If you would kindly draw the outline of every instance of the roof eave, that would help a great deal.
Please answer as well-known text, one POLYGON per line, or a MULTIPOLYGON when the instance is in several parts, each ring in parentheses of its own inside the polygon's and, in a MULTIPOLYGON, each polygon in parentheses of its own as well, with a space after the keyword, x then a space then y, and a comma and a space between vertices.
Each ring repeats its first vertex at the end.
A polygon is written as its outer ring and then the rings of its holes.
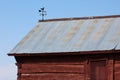
POLYGON ((99 51, 86 51, 72 52, 53 52, 49 53, 51 52, 47 53, 9 53, 8 56, 42 56, 55 55, 78 55, 91 54, 105 54, 116 53, 120 53, 120 50, 101 50, 99 51))

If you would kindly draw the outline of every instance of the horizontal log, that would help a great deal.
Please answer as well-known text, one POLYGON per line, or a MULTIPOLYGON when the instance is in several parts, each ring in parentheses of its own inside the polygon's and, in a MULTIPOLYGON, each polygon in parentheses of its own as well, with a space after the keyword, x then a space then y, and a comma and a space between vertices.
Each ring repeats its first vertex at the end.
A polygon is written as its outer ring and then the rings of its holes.
POLYGON ((120 60, 115 60, 115 64, 120 64, 120 60))
POLYGON ((114 76, 115 79, 113 80, 120 80, 120 72, 115 72, 115 78, 114 76))
POLYGON ((70 64, 77 64, 81 65, 84 64, 84 61, 74 61, 76 62, 72 61, 74 62, 70 61, 69 62, 65 61, 50 61, 52 62, 48 61, 37 61, 39 62, 35 61, 37 62, 24 62, 24 64, 34 64, 32 63, 41 64, 53 64, 58 65, 56 64, 60 65, 59 64, 65 65, 68 64, 72 65, 70 64))
POLYGON ((115 72, 120 72, 120 64, 115 64, 114 66, 116 67, 114 67, 115 69, 114 68, 115 72))
MULTIPOLYGON (((85 60, 84 56, 72 55, 65 55, 59 56, 61 55, 58 55, 54 56, 35 56, 23 57, 25 56, 19 57, 21 61, 21 63, 42 63, 40 64, 48 63, 46 64, 51 63, 56 63, 59 64, 57 63, 61 64, 62 63, 67 64, 65 63, 74 64, 81 64, 82 63, 83 64, 85 60)), ((17 57, 17 59, 18 59, 18 58, 17 57)))
POLYGON ((49 74, 48 73, 44 74, 38 74, 34 75, 36 74, 24 75, 21 76, 21 80, 84 80, 84 74, 66 74, 60 73, 62 74, 55 74, 57 73, 53 74, 49 74))
POLYGON ((23 73, 47 73, 48 72, 59 73, 63 72, 66 73, 64 72, 69 73, 84 73, 84 65, 69 65, 65 64, 67 65, 63 65, 59 64, 61 65, 48 64, 44 65, 38 64, 22 64, 22 69, 20 70, 22 74, 23 73))

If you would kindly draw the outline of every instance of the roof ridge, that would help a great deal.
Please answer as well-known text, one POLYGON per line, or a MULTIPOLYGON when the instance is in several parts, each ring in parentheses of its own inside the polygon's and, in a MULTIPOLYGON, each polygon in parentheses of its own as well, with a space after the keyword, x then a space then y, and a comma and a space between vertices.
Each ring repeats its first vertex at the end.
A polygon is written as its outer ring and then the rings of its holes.
POLYGON ((61 21, 72 20, 76 20, 89 19, 94 19, 107 18, 113 18, 120 17, 120 15, 109 15, 107 16, 94 16, 82 17, 77 17, 65 18, 61 18, 51 19, 43 20, 39 20, 39 22, 43 22, 56 21, 61 21))

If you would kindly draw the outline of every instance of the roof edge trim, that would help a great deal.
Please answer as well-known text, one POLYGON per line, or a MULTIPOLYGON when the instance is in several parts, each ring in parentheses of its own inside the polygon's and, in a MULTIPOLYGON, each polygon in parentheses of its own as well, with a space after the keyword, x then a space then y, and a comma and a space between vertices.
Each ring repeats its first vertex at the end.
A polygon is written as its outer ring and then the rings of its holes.
POLYGON ((42 56, 55 55, 77 55, 82 54, 80 55, 89 54, 105 54, 116 53, 120 53, 120 50, 103 50, 99 51, 87 51, 73 52, 58 52, 44 53, 16 53, 18 54, 14 53, 9 53, 8 56, 42 56))
POLYGON ((61 18, 51 19, 43 20, 39 20, 39 22, 43 22, 56 21, 61 21, 74 20, 79 20, 90 19, 94 19, 107 18, 115 18, 120 17, 120 15, 110 15, 108 16, 95 16, 83 17, 79 17, 67 18, 61 18))

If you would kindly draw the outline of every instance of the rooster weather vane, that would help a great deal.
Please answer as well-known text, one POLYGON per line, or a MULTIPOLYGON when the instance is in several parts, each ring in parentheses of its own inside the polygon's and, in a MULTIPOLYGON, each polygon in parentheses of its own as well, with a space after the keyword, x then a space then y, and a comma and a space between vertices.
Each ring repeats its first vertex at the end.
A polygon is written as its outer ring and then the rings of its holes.
POLYGON ((39 11, 41 16, 42 16, 42 20, 44 20, 45 15, 47 15, 44 7, 42 9, 41 7, 39 11))

